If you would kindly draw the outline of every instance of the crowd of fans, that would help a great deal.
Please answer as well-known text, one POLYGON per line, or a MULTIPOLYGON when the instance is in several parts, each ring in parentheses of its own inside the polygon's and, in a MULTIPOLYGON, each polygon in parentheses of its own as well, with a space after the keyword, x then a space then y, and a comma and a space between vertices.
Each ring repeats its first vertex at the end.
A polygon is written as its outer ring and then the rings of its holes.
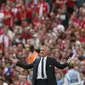
MULTIPOLYGON (((1 4, 0 9, 0 83, 4 82, 4 85, 6 84, 9 85, 31 85, 32 71, 33 70, 26 70, 16 66, 10 62, 9 57, 17 57, 21 62, 26 63, 32 63, 37 57, 38 59, 40 48, 43 44, 44 45, 48 46, 50 48, 49 57, 51 57, 55 58, 58 62, 62 63, 66 63, 68 58, 73 58, 74 61, 75 59, 75 66, 74 68, 80 73, 81 81, 83 81, 83 83, 85 83, 85 0, 28 0, 28 3, 24 3, 26 2, 22 0, 7 0, 5 4, 3 3, 1 4)), ((57 85, 62 85, 64 76, 69 70, 69 68, 67 68, 62 70, 56 69, 57 70, 56 77, 57 77, 56 82, 59 84, 57 85), (63 80, 61 81, 59 83, 59 80, 63 80)), ((83 84, 81 85, 85 85, 85 84, 83 84)))

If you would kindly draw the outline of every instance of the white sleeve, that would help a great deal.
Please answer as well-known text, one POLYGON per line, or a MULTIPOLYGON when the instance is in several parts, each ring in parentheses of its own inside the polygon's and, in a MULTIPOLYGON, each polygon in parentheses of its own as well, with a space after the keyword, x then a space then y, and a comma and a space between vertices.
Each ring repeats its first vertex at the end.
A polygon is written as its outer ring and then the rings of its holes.
POLYGON ((64 84, 62 85, 69 85, 68 79, 65 77, 64 80, 64 84))
POLYGON ((3 85, 8 85, 8 84, 4 82, 3 85))
POLYGON ((81 84, 81 80, 79 72, 78 74, 78 80, 79 84, 81 84))
POLYGON ((4 36, 4 42, 6 47, 9 47, 9 40, 8 36, 4 36))

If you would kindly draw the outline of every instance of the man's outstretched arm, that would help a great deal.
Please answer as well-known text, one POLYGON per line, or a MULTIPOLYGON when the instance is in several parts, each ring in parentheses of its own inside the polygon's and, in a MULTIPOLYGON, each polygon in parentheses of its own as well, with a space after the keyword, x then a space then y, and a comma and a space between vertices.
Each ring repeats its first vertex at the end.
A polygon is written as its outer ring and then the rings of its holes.
POLYGON ((31 64, 24 64, 21 62, 15 57, 11 57, 10 59, 12 62, 14 64, 25 69, 29 69, 33 68, 33 63, 31 64))

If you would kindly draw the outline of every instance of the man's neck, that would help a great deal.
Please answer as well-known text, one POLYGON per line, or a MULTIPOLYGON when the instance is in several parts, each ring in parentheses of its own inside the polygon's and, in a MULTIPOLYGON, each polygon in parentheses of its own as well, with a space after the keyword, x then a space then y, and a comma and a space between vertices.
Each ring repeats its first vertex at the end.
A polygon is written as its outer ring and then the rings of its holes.
POLYGON ((41 58, 44 59, 48 57, 46 56, 44 57, 41 58))

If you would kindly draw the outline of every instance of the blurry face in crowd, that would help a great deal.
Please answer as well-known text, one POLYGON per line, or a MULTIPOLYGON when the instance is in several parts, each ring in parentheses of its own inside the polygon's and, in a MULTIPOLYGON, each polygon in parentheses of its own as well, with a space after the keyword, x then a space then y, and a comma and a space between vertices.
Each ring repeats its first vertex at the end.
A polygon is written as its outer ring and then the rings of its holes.
POLYGON ((55 15, 52 11, 50 14, 51 19, 54 19, 55 17, 55 15))
POLYGON ((10 12, 9 11, 11 10, 10 6, 6 6, 6 11, 10 12))
POLYGON ((75 70, 77 71, 81 70, 79 69, 80 67, 80 61, 77 59, 75 60, 76 64, 74 67, 75 70))
POLYGON ((5 63, 2 63, 2 68, 5 68, 6 67, 5 63))
POLYGON ((81 14, 83 10, 83 7, 80 7, 79 10, 80 15, 81 14))
POLYGON ((7 52, 4 53, 4 54, 7 59, 9 57, 9 53, 7 52))
POLYGON ((24 26, 24 27, 28 25, 27 21, 25 20, 22 21, 22 26, 24 26))
POLYGON ((74 11, 78 13, 78 7, 76 6, 74 6, 74 11))
POLYGON ((9 52, 12 53, 13 51, 13 47, 11 47, 13 46, 9 47, 9 52))
POLYGON ((83 41, 81 44, 84 49, 85 49, 85 43, 83 41))
POLYGON ((77 17, 77 13, 75 12, 73 12, 73 16, 72 14, 73 18, 77 17))
POLYGON ((57 43, 56 48, 61 49, 61 47, 59 43, 58 45, 57 43))
POLYGON ((81 62, 80 65, 80 67, 81 71, 85 70, 85 64, 81 62))
POLYGON ((66 58, 67 54, 66 52, 62 52, 62 58, 66 58))
POLYGON ((61 56, 60 51, 56 51, 55 53, 55 57, 58 58, 60 58, 60 54, 61 56))
MULTIPOLYGON (((57 25, 56 21, 55 23, 54 21, 51 26, 51 28, 53 28, 54 29, 57 25)), ((54 30, 54 32, 55 32, 55 31, 54 30)))
POLYGON ((83 8, 85 8, 85 3, 83 3, 83 8))
POLYGON ((77 52, 81 49, 81 46, 77 44, 75 44, 75 48, 77 52))
POLYGON ((30 45, 31 41, 32 40, 27 39, 26 43, 29 45, 30 45))
POLYGON ((52 57, 56 56, 55 55, 55 50, 54 49, 52 50, 51 48, 51 51, 49 55, 52 57))
POLYGON ((7 5, 11 5, 11 4, 10 0, 7 0, 7 5))
POLYGON ((42 46, 40 49, 40 56, 42 57, 46 57, 47 56, 49 52, 49 48, 46 46, 42 46))
POLYGON ((23 57, 27 57, 28 56, 28 52, 26 52, 26 49, 23 49, 22 54, 23 52, 23 57))
POLYGON ((22 4, 23 2, 23 0, 16 0, 16 4, 22 4))
POLYGON ((22 50, 23 47, 22 44, 18 44, 18 49, 21 50, 22 50))
POLYGON ((59 8, 58 11, 59 14, 63 13, 62 12, 61 8, 59 8))
POLYGON ((25 71, 23 72, 25 76, 28 76, 28 71, 27 70, 23 70, 25 71))
POLYGON ((80 36, 79 32, 75 32, 76 39, 79 40, 80 38, 80 36))
POLYGON ((66 13, 66 7, 64 7, 63 6, 62 11, 63 14, 66 13))
POLYGON ((85 75, 83 78, 83 79, 85 83, 85 75))
POLYGON ((17 48, 14 48, 13 51, 13 53, 17 53, 17 48))
POLYGON ((61 79, 62 77, 62 73, 58 73, 60 72, 56 73, 57 80, 61 79))
POLYGON ((29 75, 32 77, 33 75, 33 71, 30 71, 29 75))
POLYGON ((31 49, 29 47, 31 46, 29 44, 25 44, 25 50, 28 51, 31 49))
POLYGON ((77 52, 77 58, 81 58, 83 56, 83 52, 79 50, 77 52))
POLYGON ((82 17, 84 17, 85 15, 85 10, 84 8, 81 12, 82 17))
POLYGON ((23 53, 22 52, 18 52, 18 57, 23 57, 23 53))
POLYGON ((62 43, 62 39, 58 39, 57 42, 60 46, 62 43))
POLYGON ((77 71, 79 71, 79 66, 76 66, 73 68, 77 71))
POLYGON ((67 49, 67 54, 66 58, 71 57, 73 56, 70 54, 72 54, 72 50, 71 49, 67 49))

